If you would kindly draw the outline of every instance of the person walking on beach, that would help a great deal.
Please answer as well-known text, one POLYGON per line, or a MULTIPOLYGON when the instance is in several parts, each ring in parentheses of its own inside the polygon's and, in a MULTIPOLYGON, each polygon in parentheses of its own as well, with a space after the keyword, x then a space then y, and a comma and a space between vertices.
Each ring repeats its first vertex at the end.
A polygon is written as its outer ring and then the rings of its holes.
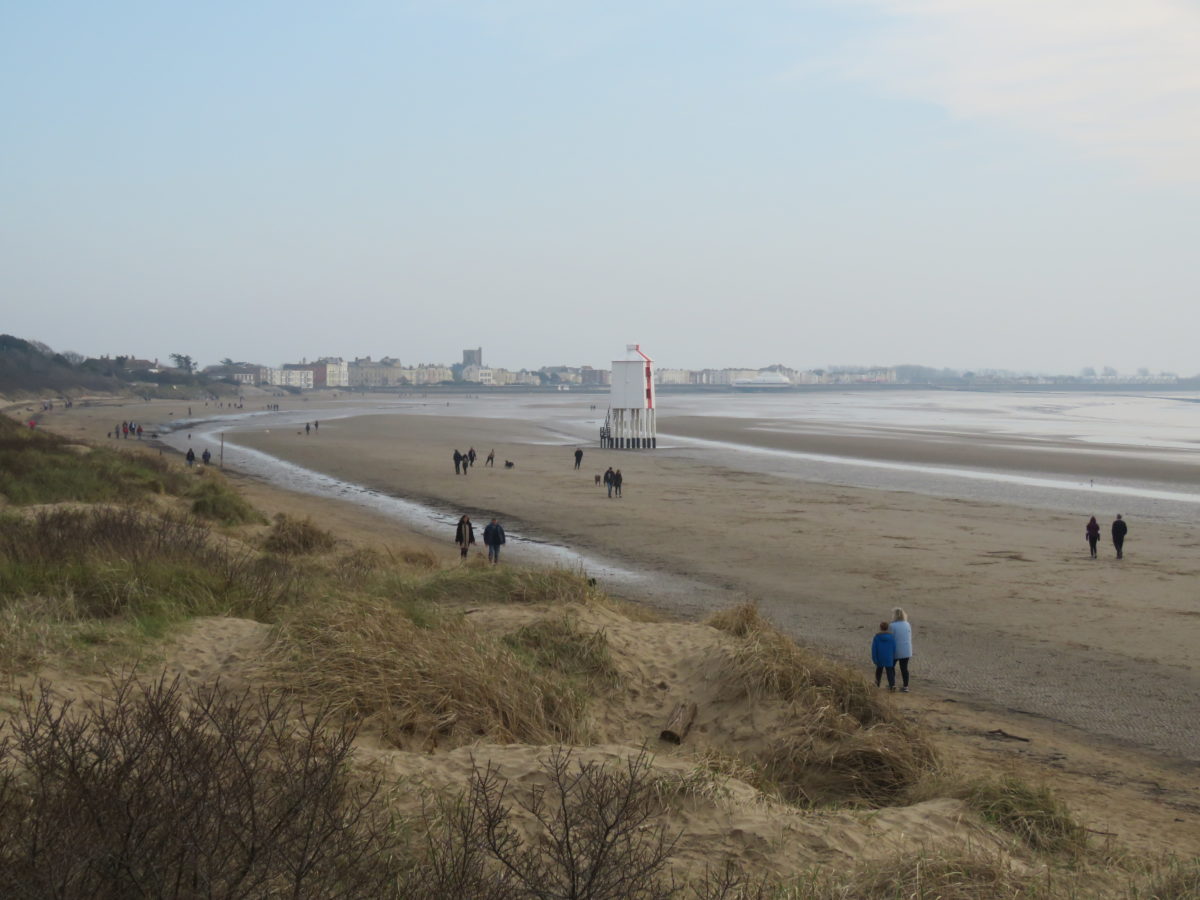
POLYGON ((613 475, 612 480, 612 484, 615 494, 619 499, 622 495, 623 476, 620 470, 616 470, 613 475))
POLYGON ((1100 535, 1100 527, 1095 517, 1096 516, 1092 516, 1086 526, 1085 531, 1085 538, 1090 548, 1090 555, 1093 559, 1097 558, 1097 546, 1100 535))
POLYGON ((613 485, 614 471, 611 466, 605 472, 603 477, 604 483, 607 489, 608 497, 611 498, 613 491, 613 485))
POLYGON ((895 636, 889 632, 889 622, 883 621, 879 625, 880 631, 874 635, 871 650, 872 661, 875 665, 875 683, 877 687, 881 686, 882 676, 886 671, 889 691, 895 691, 895 651, 896 645, 895 636))
POLYGON ((574 467, 575 470, 579 470, 581 466, 582 459, 584 454, 581 448, 576 448, 574 454, 574 458, 575 462, 574 467))
POLYGON ((187 466, 191 468, 194 464, 196 457, 193 449, 189 448, 187 452, 185 457, 187 466))
POLYGON ((494 460, 495 458, 494 449, 491 449, 486 459, 485 463, 485 467, 494 467, 494 460))
POLYGON ((476 452, 472 445, 467 453, 467 457, 469 464, 472 468, 477 457, 476 452))
POLYGON ((305 432, 306 436, 311 434, 311 424, 306 422, 305 427, 305 432))
POLYGON ((893 609, 893 620, 889 629, 895 640, 895 659, 900 669, 902 680, 901 692, 909 692, 909 663, 913 654, 912 631, 906 612, 901 608, 897 607, 893 609))
POLYGON ((460 474, 463 456, 456 448, 453 453, 453 458, 455 469, 455 474, 460 474))
POLYGON ((493 518, 485 528, 483 534, 483 540, 488 549, 488 560, 494 564, 498 564, 501 546, 506 542, 506 536, 503 527, 499 524, 497 519, 493 518))
POLYGON ((475 539, 473 526, 468 516, 464 514, 457 525, 455 542, 460 545, 460 559, 466 559, 468 554, 469 546, 475 543, 475 539))
POLYGON ((1112 539, 1116 552, 1117 559, 1123 559, 1123 546, 1128 530, 1127 525, 1123 519, 1121 514, 1117 514, 1111 528, 1112 539))

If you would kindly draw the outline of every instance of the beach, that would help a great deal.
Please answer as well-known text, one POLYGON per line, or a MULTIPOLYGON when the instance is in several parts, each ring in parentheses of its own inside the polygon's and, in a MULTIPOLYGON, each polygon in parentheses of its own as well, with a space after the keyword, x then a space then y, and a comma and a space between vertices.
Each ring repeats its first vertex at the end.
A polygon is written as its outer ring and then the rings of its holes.
MULTIPOLYGON (((795 477, 767 456, 732 465, 728 451, 677 447, 650 452, 602 451, 586 444, 581 470, 573 470, 574 441, 562 431, 594 414, 577 398, 539 429, 502 415, 463 415, 429 404, 325 420, 312 435, 292 426, 245 426, 226 439, 376 491, 417 500, 448 514, 468 513, 480 528, 495 515, 511 530, 556 541, 632 569, 674 579, 675 589, 641 598, 693 619, 737 599, 751 599, 799 640, 866 667, 871 634, 896 605, 909 609, 918 636, 912 669, 915 689, 931 687, 1000 708, 1041 716, 1090 733, 1193 761, 1200 759, 1193 735, 1200 729, 1200 667, 1189 652, 1200 633, 1193 578, 1200 573, 1200 529, 1178 522, 1132 519, 1127 557, 1118 563, 1106 536, 1111 514, 1098 507, 1106 531, 1100 560, 1089 559, 1083 536, 1084 516, 1008 504, 808 482, 795 477), (623 470, 624 497, 610 499, 593 477, 610 466, 623 470), (455 474, 451 453, 474 447, 479 459, 466 476, 455 474), (498 464, 485 469, 483 459, 494 448, 498 464)), ((770 450, 789 437, 730 419, 662 418, 659 430, 721 443, 759 442, 770 450)), ((923 437, 893 435, 885 447, 890 458, 960 463, 966 449, 932 448, 923 437)), ((1137 475, 1169 484, 1181 462, 1141 459, 1137 475)), ((861 434, 838 448, 826 434, 793 438, 850 456, 864 452, 861 434)), ((1027 446, 1008 449, 1011 468, 1040 461, 1027 446)), ((979 452, 990 463, 1000 451, 990 438, 979 452)), ((508 547, 505 559, 521 562, 519 551, 508 547)), ((448 527, 443 538, 449 553, 454 532, 448 527)))
MULTIPOLYGON (((311 518, 338 536, 339 552, 368 547, 397 558, 434 554, 446 568, 459 565, 452 523, 465 510, 481 526, 496 513, 510 530, 504 566, 583 565, 607 590, 686 622, 749 597, 800 641, 828 650, 870 676, 867 651, 871 634, 897 600, 910 609, 916 634, 912 693, 890 695, 898 711, 938 738, 944 765, 957 778, 992 777, 998 769, 1048 785, 1094 828, 1149 856, 1171 851, 1191 855, 1200 840, 1196 755, 1186 729, 1193 727, 1196 671, 1185 651, 1197 630, 1187 571, 1197 557, 1193 529, 1164 520, 1134 518, 1126 558, 1118 569, 1107 541, 1096 564, 1087 559, 1079 516, 1004 504, 805 481, 780 447, 730 456, 713 417, 712 446, 666 437, 654 453, 600 453, 587 442, 598 413, 591 398, 527 398, 270 396, 248 389, 244 408, 187 403, 96 398, 42 416, 42 426, 73 440, 103 443, 126 452, 170 455, 188 447, 214 449, 214 466, 225 434, 226 475, 261 514, 311 518), (494 445, 499 467, 455 476, 450 455, 456 444, 485 455, 494 445), (624 498, 610 500, 592 481, 611 462, 628 477, 624 498), (144 441, 105 438, 125 418, 153 425, 144 441), (348 476, 346 482, 284 460, 284 456, 348 476), (585 449, 581 471, 572 469, 575 446, 585 449), (277 456, 238 447, 237 441, 270 448, 277 456)), ((239 659, 252 659, 266 629, 220 618, 180 633, 182 670, 239 682, 239 659)), ((662 674, 660 687, 685 677, 658 631, 633 627, 611 637, 625 667, 662 674)), ((772 430, 794 430, 796 422, 754 415, 772 430)), ((946 463, 961 463, 974 444, 962 439, 946 463)), ((514 760, 522 749, 491 748, 488 754, 514 760)), ((771 726, 746 710, 753 735, 771 726)), ((826 421, 805 425, 799 432, 833 429, 826 421)))
MULTIPOLYGON (((603 396, 529 398, 283 398, 281 413, 205 409, 167 438, 172 447, 211 446, 224 432, 230 468, 295 491, 291 509, 354 519, 349 510, 374 498, 434 511, 425 521, 395 527, 378 505, 358 531, 380 538, 415 529, 454 558, 452 521, 465 512, 481 528, 496 515, 515 538, 504 551, 506 564, 545 563, 544 547, 570 548, 563 564, 593 566, 607 589, 691 620, 740 600, 751 599, 795 638, 866 670, 871 635, 896 605, 909 610, 916 635, 912 688, 1058 724, 1080 733, 1196 763, 1200 666, 1189 651, 1200 637, 1195 578, 1200 572, 1200 530, 1186 520, 1195 505, 1140 496, 1189 490, 1186 452, 1164 430, 1153 453, 1105 431, 1084 443, 1067 434, 994 431, 916 428, 902 418, 880 425, 881 415, 800 421, 765 415, 697 415, 695 407, 660 414, 660 449, 650 452, 599 450, 589 436, 602 413, 603 396), (882 463, 895 469, 856 464, 830 470, 847 480, 886 476, 906 490, 817 481, 811 454, 882 463), (1126 557, 1118 563, 1106 531, 1118 509, 1131 521, 1126 557), (1134 494, 1088 494, 1084 471, 1099 480, 1125 474, 1134 494), (1095 513, 1105 529, 1099 560, 1088 558, 1083 524, 1095 513), (593 480, 609 466, 623 470, 624 496, 612 499, 593 480), (312 472, 324 473, 336 503, 303 500, 312 472), (451 453, 475 448, 478 460, 466 476, 455 474, 451 453), (932 475, 928 467, 973 467, 969 478, 932 475), (1012 481, 975 478, 989 466, 1012 481), (607 571, 638 573, 640 581, 606 576, 607 571), (573 470, 576 445, 585 449, 581 470, 573 470), (1042 488, 1045 477, 1076 490, 1042 488), (253 461, 238 457, 240 445, 257 452, 253 461), (1070 468, 1062 461, 1083 458, 1087 465, 1070 468), (306 435, 303 421, 321 422, 306 435), (483 466, 493 448, 497 465, 483 466), (1043 507, 1018 501, 1033 495, 1043 507)), ((106 424, 109 412, 73 410, 81 434, 106 424)), ((177 421, 185 411, 156 403, 145 406, 145 420, 177 421)))

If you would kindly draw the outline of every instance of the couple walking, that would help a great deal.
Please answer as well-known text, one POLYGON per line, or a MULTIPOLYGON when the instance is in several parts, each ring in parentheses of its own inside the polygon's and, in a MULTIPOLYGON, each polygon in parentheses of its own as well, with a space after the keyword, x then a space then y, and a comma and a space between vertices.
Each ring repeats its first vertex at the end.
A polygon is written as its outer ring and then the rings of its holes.
MULTIPOLYGON (((1112 539, 1116 552, 1117 559, 1123 559, 1123 545, 1128 528, 1121 514, 1117 514, 1111 528, 1112 539)), ((1091 558, 1097 558, 1097 546, 1100 535, 1100 527, 1095 517, 1092 515, 1085 529, 1085 538, 1089 546, 1091 558)))
MULTIPOLYGON (((494 564, 498 564, 501 546, 506 543, 505 531, 496 518, 493 518, 483 531, 483 540, 488 549, 488 560, 494 564)), ((455 541, 460 547, 460 559, 466 559, 470 545, 475 543, 474 527, 468 516, 464 514, 457 524, 455 541)))
POLYGON ((877 687, 881 686, 882 675, 886 672, 889 691, 896 691, 896 665, 899 664, 902 678, 901 692, 909 692, 909 662, 913 654, 912 631, 907 615, 902 608, 896 607, 893 611, 893 621, 889 623, 885 621, 880 623, 879 632, 874 636, 871 652, 875 667, 875 683, 877 687))
POLYGON ((619 499, 622 495, 623 477, 620 470, 615 470, 610 466, 603 476, 603 481, 607 489, 609 498, 614 497, 614 492, 619 499))

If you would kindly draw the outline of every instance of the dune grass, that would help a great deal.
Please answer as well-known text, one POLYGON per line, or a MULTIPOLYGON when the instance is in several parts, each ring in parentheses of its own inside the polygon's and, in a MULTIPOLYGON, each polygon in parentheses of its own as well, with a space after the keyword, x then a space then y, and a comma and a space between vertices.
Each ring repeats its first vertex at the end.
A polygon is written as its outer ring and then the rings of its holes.
POLYGON ((191 510, 193 514, 228 526, 246 524, 266 523, 265 517, 251 506, 237 491, 230 486, 227 480, 214 469, 209 468, 196 472, 196 479, 186 491, 186 496, 192 501, 191 510))
POLYGON ((24 429, 5 416, 0 416, 0 495, 16 506, 74 501, 89 503, 127 502, 139 500, 149 494, 182 494, 189 483, 183 470, 169 461, 145 454, 120 452, 104 447, 93 447, 72 443, 64 438, 47 432, 24 429))
POLYGON ((196 615, 233 614, 269 622, 278 608, 295 600, 297 585, 293 571, 275 561, 213 540, 207 527, 197 520, 125 507, 97 507, 82 509, 56 508, 31 516, 0 516, 0 663, 9 673, 35 665, 56 648, 63 649, 76 639, 103 642, 105 630, 97 625, 131 626, 134 632, 152 637, 161 635, 169 626, 196 615))
POLYGON ((612 687, 618 679, 618 673, 610 651, 607 638, 603 630, 588 632, 582 630, 574 616, 564 615, 539 619, 502 638, 503 643, 538 669, 571 678, 597 689, 612 687))
POLYGON ((295 609, 280 626, 267 660, 267 670, 279 686, 305 697, 319 697, 336 709, 379 728, 386 739, 400 747, 414 741, 454 745, 482 738, 497 742, 572 743, 584 741, 586 695, 566 679, 530 663, 501 642, 477 631, 461 614, 439 611, 421 599, 383 600, 367 597, 337 600, 328 597, 295 609))
POLYGON ((785 800, 807 806, 849 802, 892 803, 902 799, 937 768, 937 758, 927 735, 900 716, 860 673, 801 647, 762 618, 754 604, 744 604, 713 616, 708 623, 739 638, 730 660, 731 671, 747 697, 785 702, 793 707, 789 726, 771 737, 761 757, 763 783, 772 785, 785 800))
POLYGON ((271 529, 264 540, 264 548, 271 552, 286 555, 304 555, 331 551, 337 542, 332 533, 319 527, 308 517, 301 519, 280 513, 276 516, 271 529))
POLYGON ((1032 849, 1045 852, 1078 856, 1087 849, 1087 831, 1073 816, 1065 805, 1047 785, 1032 785, 1010 773, 999 778, 973 782, 964 793, 964 798, 990 822, 1014 834, 1032 849))

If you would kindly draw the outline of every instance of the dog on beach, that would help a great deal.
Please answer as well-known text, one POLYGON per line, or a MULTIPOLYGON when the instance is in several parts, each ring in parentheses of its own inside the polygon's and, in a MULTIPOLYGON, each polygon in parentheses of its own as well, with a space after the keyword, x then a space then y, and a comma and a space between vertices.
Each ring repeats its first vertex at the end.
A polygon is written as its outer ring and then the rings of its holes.
POLYGON ((595 478, 594 484, 597 486, 601 486, 602 482, 602 475, 597 474, 593 477, 595 478))
POLYGON ((514 468, 515 464, 511 461, 505 459, 504 465, 506 469, 514 468))

